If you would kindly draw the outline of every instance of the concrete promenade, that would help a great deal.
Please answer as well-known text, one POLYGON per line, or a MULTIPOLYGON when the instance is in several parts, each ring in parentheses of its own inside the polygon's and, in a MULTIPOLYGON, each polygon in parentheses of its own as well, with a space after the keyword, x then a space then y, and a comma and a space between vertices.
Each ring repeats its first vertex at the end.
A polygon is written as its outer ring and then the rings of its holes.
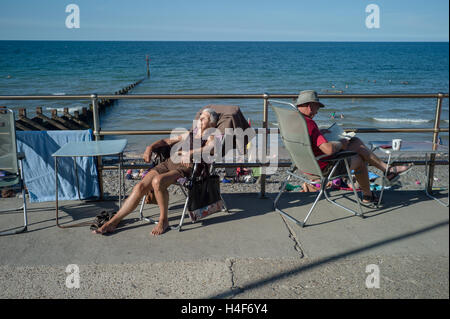
MULTIPOLYGON (((356 217, 322 200, 310 218, 308 227, 301 228, 287 220, 272 209, 275 193, 267 193, 268 199, 258 199, 258 193, 223 194, 231 213, 219 212, 192 225, 188 217, 181 232, 171 230, 158 237, 153 237, 149 234, 153 226, 139 220, 137 211, 128 216, 114 233, 109 235, 92 235, 88 227, 60 229, 55 226, 54 202, 29 204, 29 231, 21 234, 0 237, 0 298, 254 298, 449 298, 449 210, 416 190, 410 191, 394 190, 385 192, 383 207, 377 210, 365 208, 366 218, 356 217), (80 288, 68 288, 65 281, 75 271, 66 272, 68 265, 77 265, 80 288)), ((60 201, 61 224, 92 220, 102 209, 117 209, 117 202, 111 201, 60 201)), ((304 218, 316 194, 295 192, 283 195, 280 206, 298 219, 304 218)), ((22 222, 22 212, 0 214, 0 231, 11 229, 22 222)), ((177 223, 183 206, 183 198, 178 195, 171 195, 169 217, 172 226, 177 223)), ((0 209, 11 208, 20 203, 18 199, 0 199, 0 209)), ((146 205, 145 216, 158 216, 158 206, 146 205)), ((338 201, 350 206, 354 203, 345 198, 338 201)), ((333 197, 344 193, 332 192, 333 197)), ((445 192, 442 200, 448 200, 445 192)))

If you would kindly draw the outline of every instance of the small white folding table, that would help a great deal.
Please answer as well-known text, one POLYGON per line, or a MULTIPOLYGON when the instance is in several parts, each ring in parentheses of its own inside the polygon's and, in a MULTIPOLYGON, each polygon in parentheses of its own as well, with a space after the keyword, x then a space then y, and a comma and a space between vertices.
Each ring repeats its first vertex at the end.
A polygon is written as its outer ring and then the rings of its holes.
POLYGON ((434 154, 449 154, 449 150, 448 146, 424 141, 425 142, 403 141, 400 150, 392 150, 392 141, 370 141, 369 144, 371 147, 372 151, 379 150, 388 155, 387 169, 382 179, 382 182, 380 196, 378 204, 380 204, 382 199, 387 172, 393 161, 402 155, 414 155, 418 157, 422 155, 425 157, 425 166, 426 174, 425 191, 427 196, 435 200, 442 205, 448 207, 448 201, 445 203, 433 196, 428 191, 428 184, 429 178, 428 174, 429 170, 426 168, 431 164, 428 158, 429 155, 434 154))
POLYGON ((119 192, 119 207, 121 206, 122 192, 122 170, 123 152, 127 144, 127 139, 121 139, 117 140, 86 141, 80 142, 70 142, 61 147, 59 150, 51 155, 54 157, 55 163, 56 195, 55 193, 56 201, 56 223, 58 227, 65 228, 79 226, 80 224, 69 226, 63 226, 59 224, 58 209, 58 157, 72 157, 74 161, 75 172, 76 176, 78 196, 81 201, 80 194, 78 176, 78 172, 76 162, 76 157, 86 157, 109 156, 118 156, 119 160, 118 166, 119 192))

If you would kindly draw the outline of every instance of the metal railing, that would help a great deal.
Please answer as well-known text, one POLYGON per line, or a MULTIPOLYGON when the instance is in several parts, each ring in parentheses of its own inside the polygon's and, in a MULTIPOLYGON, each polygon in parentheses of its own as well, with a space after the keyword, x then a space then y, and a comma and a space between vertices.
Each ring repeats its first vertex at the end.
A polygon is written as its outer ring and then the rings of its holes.
MULTIPOLYGON (((298 94, 272 94, 264 93, 262 94, 145 94, 123 95, 99 94, 67 95, 59 96, 49 95, 0 95, 0 100, 90 100, 92 105, 93 121, 94 129, 93 131, 96 141, 107 135, 168 135, 174 132, 170 130, 101 130, 100 123, 98 101, 101 99, 109 99, 116 100, 125 99, 129 100, 170 99, 195 99, 199 100, 214 99, 263 99, 263 116, 262 127, 265 131, 264 143, 267 147, 267 135, 270 133, 268 129, 268 99, 293 99, 297 98, 298 94)), ((449 97, 449 93, 432 93, 428 94, 319 94, 319 98, 326 99, 437 99, 435 113, 434 124, 432 128, 344 128, 345 132, 366 133, 382 133, 391 132, 414 133, 433 133, 433 148, 437 148, 440 132, 449 132, 449 128, 440 128, 440 121, 442 110, 442 100, 449 97)), ((260 197, 265 197, 265 188, 266 176, 263 169, 269 164, 259 163, 221 163, 216 166, 223 167, 262 167, 262 172, 260 182, 260 197)), ((431 154, 430 163, 428 170, 429 179, 428 184, 431 192, 434 177, 435 155, 431 154)), ((103 189, 102 184, 101 172, 105 168, 110 169, 106 165, 104 168, 100 157, 98 163, 99 174, 101 189, 103 189)), ((279 163, 279 167, 285 167, 290 165, 290 163, 279 163)))

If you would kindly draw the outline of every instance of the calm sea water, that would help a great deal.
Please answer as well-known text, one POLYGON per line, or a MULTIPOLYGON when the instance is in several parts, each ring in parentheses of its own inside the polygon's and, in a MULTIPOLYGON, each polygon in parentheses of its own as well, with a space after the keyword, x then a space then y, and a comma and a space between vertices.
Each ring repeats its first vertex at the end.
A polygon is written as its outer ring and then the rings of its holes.
MULTIPOLYGON (((151 77, 132 90, 129 94, 186 94, 203 93, 244 94, 279 93, 296 94, 303 89, 314 89, 320 93, 333 93, 338 90, 348 93, 426 93, 449 92, 449 43, 378 43, 294 42, 83 42, 61 41, 0 41, 0 95, 25 94, 63 94, 112 93, 146 76, 145 55, 150 55, 151 77)), ((171 129, 177 127, 189 127, 198 109, 210 103, 239 105, 247 118, 251 119, 253 126, 261 126, 263 100, 244 100, 121 100, 100 117, 102 129, 171 129)), ((327 105, 316 118, 320 126, 333 123, 330 114, 335 113, 338 117, 337 122, 344 127, 406 127, 413 128, 432 127, 436 103, 435 99, 386 99, 382 100, 348 99, 330 99, 322 101, 327 105)), ((28 113, 31 118, 37 105, 45 109, 69 107, 72 111, 87 105, 88 101, 1 101, 0 104, 16 109, 23 107, 29 109, 28 113)), ((401 138, 412 140, 431 140, 431 134, 360 134, 362 140, 401 138)), ((160 137, 148 136, 128 136, 130 150, 142 150, 144 145, 160 137)), ((444 103, 441 125, 448 128, 448 99, 444 103)), ((270 111, 269 122, 275 127, 275 115, 270 111)), ((448 134, 442 134, 444 141, 448 144, 448 134)))

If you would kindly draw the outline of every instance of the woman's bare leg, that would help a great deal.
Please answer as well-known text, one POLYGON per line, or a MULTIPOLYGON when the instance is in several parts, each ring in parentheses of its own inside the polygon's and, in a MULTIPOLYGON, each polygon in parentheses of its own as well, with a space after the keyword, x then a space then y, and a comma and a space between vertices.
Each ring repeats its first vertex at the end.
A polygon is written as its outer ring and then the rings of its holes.
POLYGON ((160 215, 158 223, 150 233, 155 236, 160 235, 169 227, 168 216, 168 212, 169 194, 167 188, 171 185, 176 183, 177 179, 181 177, 181 174, 177 171, 173 170, 166 173, 156 176, 152 181, 152 186, 155 196, 155 197, 160 209, 160 215))
POLYGON ((154 178, 160 175, 159 173, 154 170, 150 170, 146 175, 143 180, 134 187, 132 192, 128 198, 124 202, 122 206, 115 216, 101 227, 93 232, 94 233, 101 234, 114 231, 117 226, 121 220, 135 210, 143 196, 153 189, 152 186, 152 182, 154 178))

